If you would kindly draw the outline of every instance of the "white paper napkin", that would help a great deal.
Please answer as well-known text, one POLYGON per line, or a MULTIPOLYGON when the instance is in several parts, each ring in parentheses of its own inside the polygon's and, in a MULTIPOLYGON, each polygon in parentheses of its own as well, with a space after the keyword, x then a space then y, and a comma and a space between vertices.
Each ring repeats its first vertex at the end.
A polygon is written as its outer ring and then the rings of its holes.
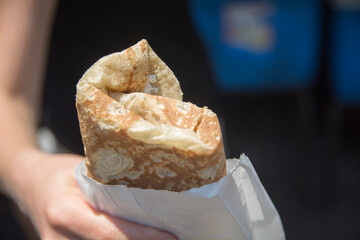
POLYGON ((227 160, 227 175, 217 182, 201 187, 178 193, 169 191, 131 188, 120 185, 106 185, 97 182, 86 176, 87 170, 83 161, 75 169, 76 178, 89 203, 95 208, 108 214, 146 225, 162 229, 173 233, 180 239, 201 240, 210 239, 228 240, 232 239, 245 240, 281 240, 286 238, 279 215, 268 195, 262 185, 250 161, 246 156, 242 155, 239 159, 227 160))

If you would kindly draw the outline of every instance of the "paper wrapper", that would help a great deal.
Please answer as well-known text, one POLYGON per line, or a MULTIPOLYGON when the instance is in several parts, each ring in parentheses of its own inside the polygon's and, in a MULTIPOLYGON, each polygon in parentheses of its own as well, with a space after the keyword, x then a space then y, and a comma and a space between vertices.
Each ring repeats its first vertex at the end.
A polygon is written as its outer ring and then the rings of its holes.
POLYGON ((120 185, 107 185, 96 182, 87 176, 87 170, 83 161, 75 168, 75 175, 80 187, 92 206, 100 211, 135 222, 165 230, 174 234, 180 239, 189 239, 194 240, 211 239, 228 240, 232 239, 243 240, 258 239, 275 240, 286 239, 279 215, 268 195, 262 185, 250 161, 246 156, 242 155, 239 159, 227 160, 227 175, 219 181, 202 187, 182 192, 173 192, 162 190, 157 190, 130 188, 120 185))

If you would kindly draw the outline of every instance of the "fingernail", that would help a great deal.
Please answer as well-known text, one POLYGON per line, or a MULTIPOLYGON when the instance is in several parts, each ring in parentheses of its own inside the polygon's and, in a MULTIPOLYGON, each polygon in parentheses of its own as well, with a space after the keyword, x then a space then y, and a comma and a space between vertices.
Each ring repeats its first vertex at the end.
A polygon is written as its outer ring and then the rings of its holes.
POLYGON ((170 235, 162 238, 159 239, 164 240, 174 240, 178 239, 170 235))
POLYGON ((162 231, 161 231, 159 235, 159 238, 157 239, 162 240, 177 240, 177 238, 175 236, 168 232, 162 231))

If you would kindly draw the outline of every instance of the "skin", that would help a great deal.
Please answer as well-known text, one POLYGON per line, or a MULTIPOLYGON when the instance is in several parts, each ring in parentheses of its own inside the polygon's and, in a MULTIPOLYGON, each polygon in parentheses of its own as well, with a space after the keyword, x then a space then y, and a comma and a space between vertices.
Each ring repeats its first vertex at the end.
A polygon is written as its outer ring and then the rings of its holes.
POLYGON ((29 216, 41 239, 176 239, 172 234, 152 228, 147 227, 107 215, 94 209, 85 201, 74 177, 74 168, 80 161, 84 160, 82 156, 67 154, 47 154, 42 152, 37 148, 35 138, 36 128, 39 112, 41 89, 49 35, 56 5, 56 0, 0 0, 0 134, 0 191, 8 196, 18 205, 22 212, 29 216))

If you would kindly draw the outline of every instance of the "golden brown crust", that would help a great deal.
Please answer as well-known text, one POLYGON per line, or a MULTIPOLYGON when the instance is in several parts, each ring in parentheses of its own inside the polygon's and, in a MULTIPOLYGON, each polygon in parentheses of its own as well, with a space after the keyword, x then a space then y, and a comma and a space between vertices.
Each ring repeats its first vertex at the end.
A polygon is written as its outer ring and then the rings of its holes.
POLYGON ((175 191, 181 191, 207 184, 218 180, 226 174, 225 167, 225 157, 219 123, 215 114, 206 108, 200 108, 190 103, 185 103, 180 100, 182 94, 179 84, 170 69, 152 51, 145 40, 118 54, 122 62, 115 61, 113 56, 103 58, 93 65, 84 75, 77 85, 77 108, 89 176, 102 183, 109 184, 124 184, 131 187, 159 189, 165 189, 175 191), (158 89, 157 95, 144 94, 150 73, 154 74, 156 81, 151 81, 151 88, 158 89), (121 71, 116 75, 113 71, 121 71))

